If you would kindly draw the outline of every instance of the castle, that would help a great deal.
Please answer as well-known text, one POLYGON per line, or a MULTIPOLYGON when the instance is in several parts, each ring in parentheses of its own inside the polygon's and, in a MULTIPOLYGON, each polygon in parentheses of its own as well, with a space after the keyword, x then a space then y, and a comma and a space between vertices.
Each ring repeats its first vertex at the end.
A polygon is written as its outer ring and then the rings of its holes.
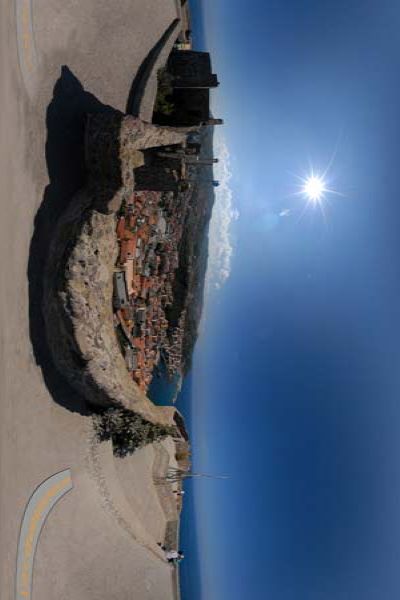
POLYGON ((223 124, 222 119, 215 119, 210 117, 210 89, 215 88, 219 85, 217 77, 212 71, 210 53, 188 50, 182 51, 176 50, 171 53, 167 65, 167 70, 171 78, 172 94, 171 100, 174 107, 172 114, 168 116, 168 124, 178 126, 191 126, 214 125, 223 124))

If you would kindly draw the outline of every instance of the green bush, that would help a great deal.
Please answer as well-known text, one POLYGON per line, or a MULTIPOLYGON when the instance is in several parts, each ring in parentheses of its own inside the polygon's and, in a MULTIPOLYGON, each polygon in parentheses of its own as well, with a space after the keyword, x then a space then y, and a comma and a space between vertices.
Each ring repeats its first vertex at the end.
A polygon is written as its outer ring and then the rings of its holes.
POLYGON ((170 73, 165 68, 158 70, 158 86, 156 99, 154 109, 155 112, 169 116, 173 113, 175 108, 173 103, 170 99, 172 95, 173 91, 172 84, 172 77, 170 73))
POLYGON ((151 423, 132 411, 122 408, 111 408, 95 416, 95 424, 99 441, 112 440, 113 446, 113 451, 116 456, 123 457, 131 454, 137 449, 151 443, 162 440, 167 437, 176 435, 177 431, 175 427, 158 425, 151 423))

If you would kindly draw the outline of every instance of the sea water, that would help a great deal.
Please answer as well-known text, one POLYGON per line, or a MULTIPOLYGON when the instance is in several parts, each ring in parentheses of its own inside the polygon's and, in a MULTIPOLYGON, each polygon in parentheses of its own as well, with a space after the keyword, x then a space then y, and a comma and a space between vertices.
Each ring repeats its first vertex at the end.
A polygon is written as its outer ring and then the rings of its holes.
MULTIPOLYGON (((182 600, 201 600, 200 568, 198 544, 196 525, 196 514, 195 481, 189 478, 184 481, 185 494, 183 500, 183 508, 181 516, 180 531, 180 549, 184 552, 185 558, 180 565, 180 578, 181 596, 182 600)), ((181 391, 178 396, 176 407, 184 417, 190 439, 192 439, 192 378, 190 374, 184 380, 181 391)))
POLYGON ((178 399, 181 381, 181 377, 178 375, 172 378, 168 377, 166 368, 164 363, 162 361, 154 370, 152 380, 148 392, 149 397, 155 404, 160 406, 171 405, 178 399))
MULTIPOLYGON (((180 583, 182 600, 200 600, 201 596, 199 559, 196 527, 194 481, 189 478, 184 481, 183 488, 185 492, 183 499, 183 507, 180 524, 180 549, 185 553, 185 558, 180 565, 180 583)), ((190 438, 192 429, 192 398, 191 394, 192 382, 190 374, 185 378, 180 391, 178 391, 178 380, 172 382, 168 379, 165 366, 160 366, 154 375, 149 391, 149 398, 158 405, 172 405, 172 401, 176 396, 176 407, 184 417, 190 438)))
POLYGON ((193 48, 194 50, 203 51, 205 50, 205 32, 203 14, 203 0, 190 0, 189 2, 191 14, 192 24, 192 36, 193 48))

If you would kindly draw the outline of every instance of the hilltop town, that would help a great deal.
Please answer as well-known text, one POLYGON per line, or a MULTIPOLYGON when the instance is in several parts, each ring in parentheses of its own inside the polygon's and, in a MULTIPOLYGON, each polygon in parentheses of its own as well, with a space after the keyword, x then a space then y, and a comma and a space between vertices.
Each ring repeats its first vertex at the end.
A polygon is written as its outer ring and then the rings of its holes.
POLYGON ((142 165, 135 169, 135 191, 121 208, 116 224, 119 252, 114 275, 114 323, 117 336, 128 370, 140 389, 147 392, 158 364, 164 363, 169 378, 182 377, 189 369, 201 314, 207 258, 207 235, 214 199, 214 191, 218 184, 213 177, 213 165, 219 160, 212 156, 213 127, 223 121, 210 117, 209 96, 210 88, 219 85, 215 74, 211 74, 210 54, 191 50, 180 42, 171 55, 166 70, 160 75, 167 78, 169 87, 167 100, 172 108, 165 114, 155 113, 154 119, 164 125, 193 127, 199 130, 188 133, 185 143, 161 148, 155 148, 145 152, 142 165))
MULTIPOLYGON (((193 335, 193 316, 196 312, 195 322, 199 321, 201 311, 195 310, 202 302, 205 268, 201 277, 196 263, 204 258, 198 248, 207 232, 204 226, 208 224, 214 199, 213 188, 205 194, 206 202, 202 198, 201 192, 210 187, 199 179, 198 173, 191 173, 193 179, 185 181, 180 179, 181 187, 178 191, 139 190, 134 192, 129 200, 122 206, 117 223, 117 236, 119 244, 119 254, 114 275, 114 319, 118 339, 125 357, 127 367, 133 378, 142 390, 146 391, 151 382, 155 366, 162 360, 165 364, 170 378, 182 375, 185 371, 185 365, 190 364, 190 356, 193 345, 186 339, 193 335), (197 231, 200 222, 203 226, 197 231)), ((198 156, 190 153, 200 151, 200 144, 188 143, 181 159, 176 148, 164 151, 166 157, 168 153, 174 158, 164 159, 165 164, 182 162, 190 173, 192 157, 198 156)), ((211 167, 211 161, 204 159, 192 164, 211 167)))
POLYGON ((183 228, 186 196, 181 195, 181 207, 174 206, 174 195, 170 192, 139 191, 134 193, 129 202, 122 207, 117 226, 117 234, 120 248, 116 271, 114 275, 114 316, 117 334, 125 357, 127 367, 133 378, 142 390, 146 391, 151 381, 154 366, 160 361, 162 352, 167 362, 169 374, 179 372, 182 353, 182 343, 185 315, 181 315, 181 324, 170 332, 165 309, 173 304, 173 289, 174 273, 179 265, 178 247, 183 228))

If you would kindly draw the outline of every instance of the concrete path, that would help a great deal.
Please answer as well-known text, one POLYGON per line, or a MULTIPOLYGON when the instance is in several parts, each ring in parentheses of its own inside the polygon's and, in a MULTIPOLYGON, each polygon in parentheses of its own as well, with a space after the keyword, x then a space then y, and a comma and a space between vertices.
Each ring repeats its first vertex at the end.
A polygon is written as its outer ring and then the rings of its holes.
POLYGON ((17 0, 4 0, 0 5, 0 229, 0 562, 0 600, 13 600, 15 593, 18 537, 25 508, 33 490, 51 474, 70 468, 74 487, 53 509, 45 523, 38 543, 33 574, 32 599, 93 600, 131 598, 138 600, 160 600, 174 597, 171 568, 134 537, 142 525, 134 514, 124 518, 124 493, 116 478, 110 490, 115 510, 109 510, 97 481, 90 469, 91 420, 84 403, 60 378, 49 361, 44 336, 44 323, 40 308, 42 267, 48 252, 48 236, 56 219, 84 178, 82 141, 84 113, 88 110, 103 110, 107 103, 124 110, 133 78, 139 66, 177 15, 176 0, 17 0))

